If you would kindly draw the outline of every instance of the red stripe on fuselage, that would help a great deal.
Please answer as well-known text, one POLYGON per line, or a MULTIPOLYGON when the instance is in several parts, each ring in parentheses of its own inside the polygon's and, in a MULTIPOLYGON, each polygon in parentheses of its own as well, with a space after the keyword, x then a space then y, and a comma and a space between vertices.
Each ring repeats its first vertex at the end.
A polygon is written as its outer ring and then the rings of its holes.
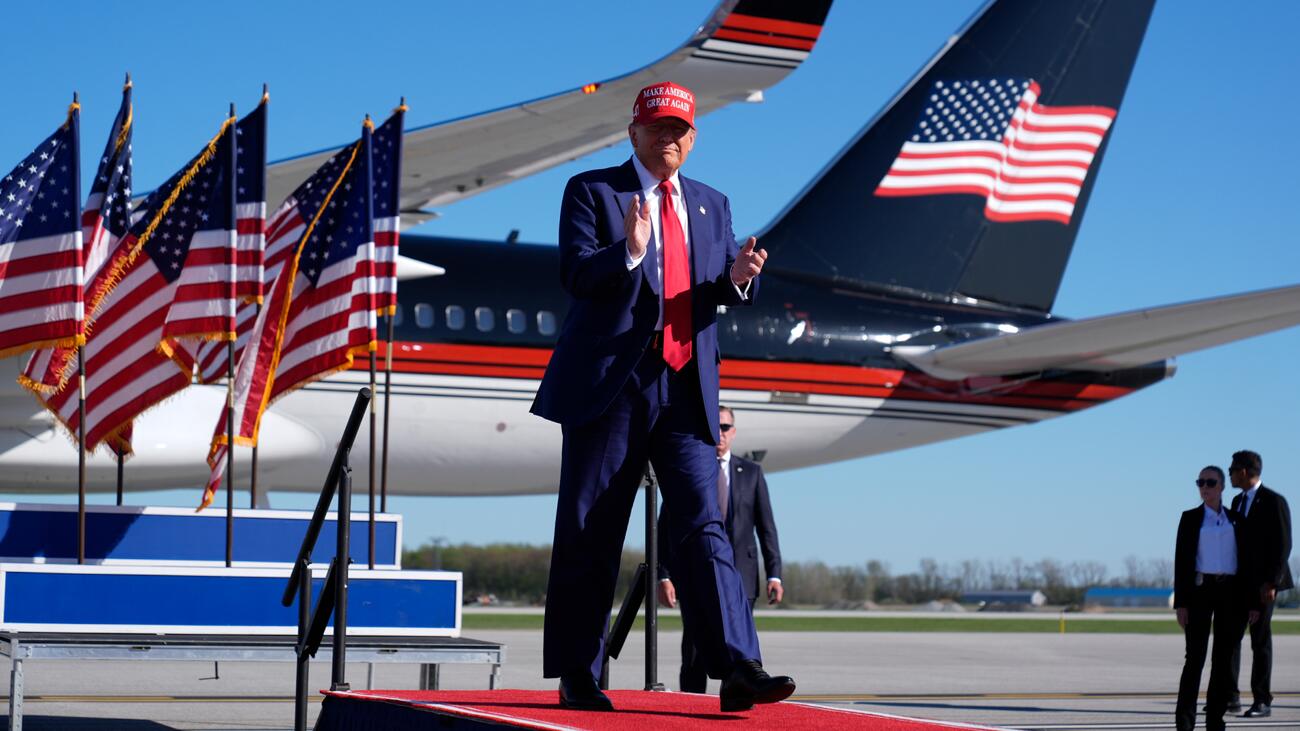
POLYGON ((730 13, 723 22, 723 26, 732 28, 800 37, 811 40, 816 40, 822 30, 822 26, 811 24, 749 15, 738 13, 730 13))
MULTIPOLYGON (((973 378, 960 381, 947 381, 916 372, 897 369, 792 362, 727 359, 721 365, 720 386, 727 389, 899 399, 1075 412, 1129 394, 1132 388, 1063 381, 1020 381, 991 377, 973 378)), ((540 380, 552 351, 546 348, 485 345, 466 345, 396 341, 393 354, 394 371, 400 373, 447 375, 540 380)), ((352 370, 368 370, 368 362, 356 361, 352 370)), ((382 363, 386 344, 380 341, 377 354, 382 363)))

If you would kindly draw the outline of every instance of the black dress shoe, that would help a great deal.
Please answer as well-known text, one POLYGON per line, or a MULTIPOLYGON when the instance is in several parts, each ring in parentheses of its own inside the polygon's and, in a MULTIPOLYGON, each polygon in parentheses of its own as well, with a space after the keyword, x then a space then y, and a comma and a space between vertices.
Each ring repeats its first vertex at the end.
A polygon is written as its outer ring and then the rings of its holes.
POLYGON ((1255 702, 1243 715, 1248 718, 1258 718, 1271 716, 1271 705, 1260 702, 1255 702))
POLYGON ((790 696, 795 689, 795 681, 787 676, 770 676, 757 660, 744 660, 737 663, 728 677, 722 681, 720 692, 721 711, 728 712, 748 710, 756 703, 776 703, 790 696))
MULTIPOLYGON (((1225 713, 1237 714, 1241 713, 1243 707, 1239 700, 1230 702, 1225 708, 1225 713)), ((1201 710, 1208 711, 1209 707, 1207 703, 1201 710)))
POLYGON ((591 711, 612 711, 613 707, 611 701, 601 690, 593 678, 586 674, 561 676, 559 688, 559 698, 561 706, 572 710, 591 711))

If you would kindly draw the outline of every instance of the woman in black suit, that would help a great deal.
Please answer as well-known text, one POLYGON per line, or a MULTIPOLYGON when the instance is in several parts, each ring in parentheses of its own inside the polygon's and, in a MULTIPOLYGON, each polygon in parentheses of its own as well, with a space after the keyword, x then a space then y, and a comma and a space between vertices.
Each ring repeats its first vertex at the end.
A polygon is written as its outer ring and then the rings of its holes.
POLYGON ((1240 644, 1245 616, 1245 605, 1237 576, 1237 544, 1234 526, 1236 516, 1221 502, 1226 477, 1218 466, 1208 466, 1201 471, 1196 482, 1203 503, 1183 513, 1179 524, 1176 543, 1174 604, 1178 621, 1185 633, 1186 656, 1180 680, 1175 720, 1178 731, 1190 731, 1194 728, 1198 692, 1210 634, 1213 628, 1214 640, 1206 708, 1206 730, 1214 731, 1224 730, 1224 715, 1233 684, 1230 672, 1234 644, 1240 644))

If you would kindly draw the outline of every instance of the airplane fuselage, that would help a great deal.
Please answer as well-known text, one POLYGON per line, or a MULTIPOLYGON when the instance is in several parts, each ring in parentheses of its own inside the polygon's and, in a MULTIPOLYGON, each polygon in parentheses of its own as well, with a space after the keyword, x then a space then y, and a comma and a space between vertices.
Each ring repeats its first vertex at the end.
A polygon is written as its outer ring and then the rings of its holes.
MULTIPOLYGON (((941 344, 1001 334, 1047 321, 1042 314, 979 303, 964 303, 818 281, 784 273, 772 261, 754 305, 719 312, 722 402, 733 407, 744 424, 747 449, 763 452, 765 468, 777 471, 860 457, 1046 419, 1108 401, 1165 378, 1164 363, 1112 373, 1052 372, 946 382, 908 368, 889 351, 895 344, 941 344)), ((560 428, 527 412, 567 309, 568 297, 558 284, 558 248, 416 236, 402 240, 403 255, 445 267, 445 276, 402 282, 395 328, 389 431, 389 491, 394 494, 511 494, 551 492, 558 483, 560 428)), ((272 405, 262 427, 260 483, 266 490, 316 490, 357 388, 369 383, 369 361, 359 359, 352 369, 307 386, 272 405)), ((131 489, 201 486, 208 472, 203 460, 224 395, 223 386, 194 386, 178 398, 145 414, 136 424, 135 455, 126 468, 131 489)), ((29 399, 33 420, 24 443, 10 438, 10 449, 0 456, 0 489, 55 492, 75 487, 75 451, 65 439, 50 436, 48 417, 29 399)), ((116 478, 114 461, 101 454, 91 461, 91 489, 112 490, 116 478)), ((369 448, 364 430, 352 455, 359 489, 366 489, 369 448)), ((237 476, 246 486, 249 451, 237 450, 237 476)), ((384 345, 378 353, 380 416, 382 422, 384 345)))
MULTIPOLYGON (((893 344, 941 344, 998 335, 1047 321, 1043 314, 981 304, 963 304, 883 292, 866 292, 785 274, 772 261, 754 305, 719 312, 719 341, 722 352, 721 401, 733 407, 745 425, 747 448, 765 453, 765 468, 776 471, 860 457, 1035 421, 1087 408, 1156 382, 1168 374, 1164 363, 1113 373, 1034 373, 1019 377, 942 381, 908 368, 889 353, 893 344)), ((554 247, 406 236, 403 254, 447 268, 447 276, 404 283, 394 351, 392 429, 391 490, 420 493, 553 492, 558 479, 559 428, 527 413, 567 307, 567 296, 558 285, 558 250, 554 247)), ((356 369, 346 376, 311 387, 310 393, 349 393, 364 373, 356 369)))

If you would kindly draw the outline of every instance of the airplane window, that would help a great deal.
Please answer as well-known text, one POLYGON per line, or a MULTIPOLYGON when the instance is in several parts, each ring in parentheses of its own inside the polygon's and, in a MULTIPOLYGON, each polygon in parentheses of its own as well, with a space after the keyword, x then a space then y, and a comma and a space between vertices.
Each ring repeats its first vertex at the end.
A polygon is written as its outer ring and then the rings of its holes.
POLYGON ((556 330, 556 318, 553 312, 544 310, 537 313, 537 324, 538 330, 541 335, 548 336, 555 334, 556 330))
MULTIPOLYGON (((431 305, 424 303, 417 303, 414 308, 414 313, 417 326, 421 328, 426 329, 433 327, 434 323, 434 311, 431 305)), ((399 315, 398 322, 400 322, 400 307, 398 313, 399 315)))
POLYGON ((527 325, 525 313, 521 310, 517 309, 509 309, 506 314, 508 331, 513 334, 521 334, 525 332, 527 325))
POLYGON ((400 304, 395 306, 395 311, 393 315, 393 323, 395 327, 401 326, 404 320, 404 307, 400 304))
POLYGON ((452 330, 460 330, 464 328, 465 324, 465 311, 461 306, 451 305, 446 307, 445 314, 445 319, 447 327, 452 330))
POLYGON ((482 332, 488 332, 494 329, 495 323, 495 319, 493 309, 486 307, 477 307, 475 310, 475 323, 478 330, 482 332))

